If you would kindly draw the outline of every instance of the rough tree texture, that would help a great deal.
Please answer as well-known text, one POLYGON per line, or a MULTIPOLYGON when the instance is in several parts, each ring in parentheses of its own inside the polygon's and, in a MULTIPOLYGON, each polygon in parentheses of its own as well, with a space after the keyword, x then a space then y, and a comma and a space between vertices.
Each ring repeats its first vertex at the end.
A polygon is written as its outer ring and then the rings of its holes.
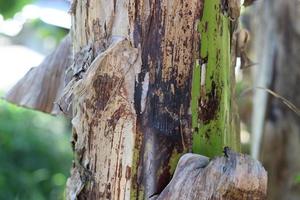
POLYGON ((184 155, 180 159, 173 177, 171 181, 161 194, 157 198, 156 200, 173 200, 177 199, 192 200, 226 200, 249 199, 253 200, 264 199, 266 198, 267 188, 267 173, 259 162, 245 155, 235 153, 229 150, 227 156, 214 158, 210 163, 208 158, 203 156, 189 153, 184 155))
POLYGON ((72 59, 71 44, 71 40, 70 35, 67 35, 54 52, 45 58, 45 60, 38 66, 31 69, 10 91, 6 94, 5 99, 11 102, 25 107, 34 109, 49 113, 56 114, 61 113, 57 102, 64 87, 65 76, 64 75, 67 68, 71 63, 72 59))
POLYGON ((123 40, 110 45, 110 46, 105 52, 98 55, 91 64, 86 72, 86 76, 74 83, 71 91, 74 96, 73 101, 78 102, 74 106, 74 110, 72 122, 73 126, 73 140, 72 142, 76 156, 72 176, 68 182, 68 186, 69 196, 75 197, 80 193, 84 186, 86 191, 90 190, 90 192, 81 193, 83 199, 101 199, 117 197, 129 199, 132 158, 133 160, 133 149, 136 117, 133 104, 134 98, 134 89, 135 73, 137 73, 140 67, 140 61, 138 58, 138 50, 131 47, 129 41, 123 40))
POLYGON ((191 149, 191 130, 189 121, 190 115, 188 111, 190 102, 191 76, 195 58, 199 52, 199 34, 197 30, 197 25, 202 12, 202 1, 195 0, 184 3, 178 0, 174 1, 131 1, 127 0, 113 1, 109 0, 105 1, 88 0, 90 1, 74 1, 72 8, 73 23, 72 32, 74 44, 75 63, 72 67, 74 78, 67 87, 64 97, 73 97, 74 107, 74 117, 72 121, 74 128, 74 149, 77 155, 77 160, 68 183, 68 198, 109 199, 138 199, 147 198, 153 194, 161 192, 169 181, 181 154, 191 149), (86 62, 75 62, 78 57, 86 62), (89 66, 90 59, 94 60, 89 66))
MULTIPOLYGON (((270 79, 270 88, 277 93, 292 102, 299 108, 300 106, 300 59, 299 55, 300 49, 300 5, 298 0, 264 0, 259 7, 259 18, 258 28, 261 29, 257 48, 262 50, 258 57, 261 64, 258 68, 260 74, 267 68, 273 69, 273 74, 267 74, 266 79, 270 79)), ((299 199, 300 195, 300 185, 295 182, 295 177, 300 171, 300 120, 299 115, 292 111, 277 98, 270 97, 268 104, 265 122, 266 123, 262 145, 262 151, 261 158, 269 174, 268 198, 271 200, 279 200, 286 199, 293 200, 299 199)), ((257 112, 261 112, 262 108, 259 107, 257 112)))
MULTIPOLYGON (((197 0, 185 2, 179 0, 147 1, 127 0, 111 1, 88 0, 90 1, 73 1, 72 10, 73 25, 72 29, 74 45, 75 61, 72 67, 74 77, 66 89, 64 96, 73 97, 74 115, 73 123, 74 129, 74 147, 77 157, 71 177, 68 182, 68 197, 95 199, 103 198, 112 199, 144 199, 161 192, 168 183, 175 169, 177 161, 182 154, 191 150, 211 156, 219 154, 225 144, 239 150, 239 138, 234 126, 232 91, 233 70, 230 65, 230 26, 228 15, 238 16, 232 5, 225 1, 214 0, 205 2, 197 0), (192 130, 190 103, 191 99, 192 79, 199 80, 204 82, 194 95, 192 113, 195 124, 192 130), (194 66, 207 61, 206 73, 195 73, 194 66), (129 58, 123 55, 130 54, 129 58)), ((192 83, 199 86, 200 82, 196 81, 192 83)))
MULTIPOLYGON (((74 58, 73 63, 69 65, 65 75, 68 83, 58 101, 63 112, 72 114, 73 134, 72 145, 75 153, 74 164, 67 185, 67 199, 147 199, 151 196, 161 193, 170 180, 181 155, 191 151, 211 156, 220 154, 225 144, 238 150, 239 142, 238 133, 235 129, 236 120, 233 110, 233 71, 230 65, 230 26, 229 17, 234 19, 238 13, 232 11, 232 3, 228 9, 227 1, 211 0, 207 1, 199 0, 184 1, 180 0, 145 1, 133 0, 73 0, 71 8, 72 20, 72 35, 74 58), (199 71, 199 65, 207 61, 206 69, 199 71), (211 152, 206 150, 211 148, 211 152)), ((225 166, 229 163, 223 159, 208 165, 207 175, 221 170, 217 166, 225 166)), ((250 193, 259 189, 260 185, 254 178, 250 183, 250 193)), ((247 167, 249 163, 241 157, 241 163, 250 173, 252 169, 247 167)), ((234 183, 239 188, 239 183, 228 179, 229 183, 234 183)), ((234 160, 232 170, 238 169, 234 160)), ((262 172, 262 181, 267 179, 262 172)))

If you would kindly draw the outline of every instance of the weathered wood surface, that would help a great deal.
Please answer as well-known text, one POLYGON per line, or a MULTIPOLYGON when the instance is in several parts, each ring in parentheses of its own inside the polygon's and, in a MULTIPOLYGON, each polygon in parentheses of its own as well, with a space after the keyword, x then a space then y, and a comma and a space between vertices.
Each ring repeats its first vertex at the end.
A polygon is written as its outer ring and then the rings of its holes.
POLYGON ((129 41, 125 40, 121 40, 114 43, 103 53, 96 57, 87 70, 79 80, 70 82, 68 87, 70 90, 65 92, 75 95, 73 99, 75 102, 72 122, 73 128, 73 149, 76 155, 72 175, 67 184, 67 199, 75 199, 79 196, 84 199, 117 199, 117 197, 124 199, 129 199, 130 194, 133 152, 135 133, 136 116, 133 104, 135 74, 139 72, 140 68, 140 60, 138 57, 138 49, 131 47, 129 41))
POLYGON ((56 103, 64 87, 65 77, 65 72, 67 68, 71 63, 72 59, 71 44, 71 39, 68 34, 66 37, 54 51, 54 52, 47 56, 43 62, 38 66, 33 68, 10 90, 8 92, 5 97, 6 100, 18 105, 38 110, 49 113, 56 114, 60 113, 60 109, 57 103, 56 103))
POLYGON ((77 74, 66 89, 65 97, 73 96, 73 103, 74 149, 82 166, 93 174, 95 180, 84 183, 85 177, 76 178, 81 167, 75 165, 68 183, 68 198, 107 199, 144 199, 154 193, 159 192, 168 184, 180 155, 191 149, 191 126, 189 113, 192 70, 200 51, 199 44, 200 38, 197 26, 202 13, 203 1, 195 0, 185 2, 178 0, 149 1, 127 0, 114 1, 108 0, 91 0, 87 1, 73 1, 72 20, 73 51, 79 55, 81 51, 87 59, 91 58, 91 64, 84 65, 79 62, 73 68, 73 74, 77 74), (81 190, 77 190, 82 184, 86 185, 81 190))
MULTIPOLYGON (((205 84, 212 91, 202 98, 213 98, 212 102, 215 106, 210 113, 212 106, 205 101, 201 104, 207 114, 198 115, 204 122, 215 121, 214 126, 217 131, 206 130, 198 142, 213 135, 220 138, 217 149, 222 148, 222 131, 231 132, 224 125, 231 127, 231 92, 226 91, 231 88, 230 78, 232 69, 229 60, 229 51, 230 41, 228 28, 229 22, 221 9, 219 0, 208 1, 207 17, 203 18, 204 0, 193 0, 186 2, 179 0, 145 1, 133 0, 90 0, 82 1, 74 0, 71 11, 72 15, 72 35, 74 58, 72 65, 68 68, 72 78, 58 101, 64 109, 73 106, 72 114, 73 134, 72 144, 75 155, 74 165, 67 183, 67 199, 147 199, 154 194, 161 192, 169 182, 175 169, 179 157, 193 148, 193 132, 191 120, 191 96, 193 73, 196 63, 202 59, 200 53, 202 44, 206 56, 210 47, 207 74, 202 75, 207 80, 218 80, 218 84, 205 84), (202 37, 198 31, 199 23, 202 19, 202 37), (213 102, 227 105, 225 109, 213 102), (222 113, 224 120, 220 120, 218 112, 222 113), (228 56, 221 63, 224 53, 228 56), (219 49, 222 44, 223 53, 219 49), (206 42, 200 42, 204 37, 206 42)), ((234 134, 224 139, 228 142, 234 134)), ((200 77, 200 72, 195 75, 200 77)))
POLYGON ((221 157, 217 157, 210 161, 208 158, 200 155, 188 153, 181 157, 180 159, 174 175, 171 181, 161 194, 160 194, 151 198, 153 199, 160 200, 236 200, 261 200, 266 199, 267 187, 267 173, 259 162, 246 155, 240 154, 230 151, 227 158, 226 156, 221 157))

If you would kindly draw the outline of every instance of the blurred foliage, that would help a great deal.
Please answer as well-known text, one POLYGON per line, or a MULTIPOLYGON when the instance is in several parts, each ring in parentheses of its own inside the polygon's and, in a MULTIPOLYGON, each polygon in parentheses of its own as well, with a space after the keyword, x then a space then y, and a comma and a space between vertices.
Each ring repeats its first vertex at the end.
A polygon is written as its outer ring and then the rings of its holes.
POLYGON ((36 51, 42 53, 46 55, 53 51, 53 50, 60 42, 63 38, 68 32, 68 30, 63 28, 51 25, 46 23, 39 19, 32 19, 34 20, 29 20, 24 24, 23 28, 19 34, 13 38, 12 39, 13 43, 16 44, 23 45, 36 51))
POLYGON ((55 40, 56 46, 62 40, 69 31, 69 30, 59 27, 47 24, 39 19, 36 19, 31 21, 28 23, 30 29, 36 31, 36 34, 39 39, 52 38, 55 40))
POLYGON ((5 19, 10 18, 12 18, 16 12, 20 11, 23 7, 25 5, 33 2, 35 0, 0 0, 0 13, 5 19))
POLYGON ((0 199, 4 199, 8 200, 12 199, 41 200, 49 199, 51 200, 64 199, 64 191, 66 180, 69 175, 69 170, 71 166, 72 155, 69 140, 70 135, 68 134, 70 131, 65 120, 53 117, 46 114, 17 107, 0 100, 0 178, 0 199))

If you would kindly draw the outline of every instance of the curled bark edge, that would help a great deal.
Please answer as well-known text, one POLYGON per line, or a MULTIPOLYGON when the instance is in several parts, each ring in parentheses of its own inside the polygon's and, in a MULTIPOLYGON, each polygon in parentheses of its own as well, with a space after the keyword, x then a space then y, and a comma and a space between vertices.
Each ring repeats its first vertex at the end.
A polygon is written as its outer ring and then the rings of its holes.
POLYGON ((174 199, 199 200, 234 199, 238 200, 247 199, 252 199, 259 200, 266 199, 267 187, 267 173, 259 161, 256 160, 247 155, 236 153, 230 150, 227 156, 220 156, 215 158, 210 161, 208 157, 190 153, 184 154, 180 159, 173 177, 170 182, 161 194, 151 197, 150 200, 169 200, 174 199))

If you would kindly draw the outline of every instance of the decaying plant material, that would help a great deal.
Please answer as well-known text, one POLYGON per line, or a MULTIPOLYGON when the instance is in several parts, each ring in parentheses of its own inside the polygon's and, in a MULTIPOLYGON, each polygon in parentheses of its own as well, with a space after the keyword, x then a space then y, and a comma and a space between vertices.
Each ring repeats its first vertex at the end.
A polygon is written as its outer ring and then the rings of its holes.
POLYGON ((68 84, 59 96, 59 104, 64 112, 71 113, 72 106, 72 120, 73 130, 72 145, 75 156, 70 178, 67 183, 67 199, 119 199, 123 200, 156 198, 159 193, 158 199, 239 199, 252 198, 263 199, 265 194, 266 173, 258 163, 245 156, 233 153, 226 157, 219 157, 210 162, 204 157, 188 154, 182 158, 172 180, 169 184, 179 159, 185 153, 191 151, 199 153, 204 150, 211 155, 219 155, 224 143, 239 150, 239 136, 233 98, 234 94, 233 69, 230 62, 230 23, 237 20, 239 13, 238 0, 223 1, 225 11, 221 9, 220 0, 192 0, 188 1, 174 0, 150 1, 124 0, 115 1, 107 0, 92 0, 80 1, 74 0, 71 8, 72 20, 72 35, 74 58, 67 71, 68 84), (202 74, 197 70, 199 61, 207 59, 206 71, 202 74), (177 180, 184 196, 174 196, 177 180), (200 76, 206 92, 200 94, 200 76))
POLYGON ((228 149, 225 156, 217 157, 210 161, 208 158, 200 155, 192 154, 186 154, 180 159, 173 177, 171 181, 161 194, 153 197, 152 199, 161 200, 173 200, 177 199, 194 200, 245 200, 252 199, 250 200, 266 199, 267 179, 267 173, 259 162, 246 155, 236 153, 228 149))
POLYGON ((38 110, 49 113, 56 114, 60 113, 61 110, 57 102, 64 87, 65 83, 65 72, 67 68, 72 62, 71 41, 70 35, 67 35, 53 53, 46 57, 44 61, 38 66, 31 69, 7 94, 5 98, 6 100, 21 106, 38 110))

